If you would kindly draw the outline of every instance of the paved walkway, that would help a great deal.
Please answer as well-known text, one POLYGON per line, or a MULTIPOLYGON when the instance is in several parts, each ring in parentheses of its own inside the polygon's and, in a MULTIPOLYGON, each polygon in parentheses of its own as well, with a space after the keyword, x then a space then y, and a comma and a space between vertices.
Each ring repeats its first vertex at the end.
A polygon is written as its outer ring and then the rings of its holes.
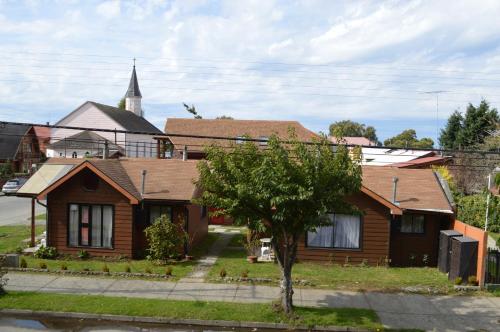
POLYGON ((228 245, 232 238, 236 233, 234 232, 227 232, 214 230, 213 232, 219 234, 218 238, 213 244, 209 250, 206 256, 202 257, 198 260, 198 264, 194 267, 193 271, 184 278, 181 279, 180 282, 204 282, 205 278, 207 275, 210 269, 216 262, 218 257, 223 250, 228 245))
MULTIPOLYGON (((425 330, 450 331, 482 330, 487 331, 500 331, 500 298, 488 297, 442 296, 430 296, 403 294, 389 294, 370 292, 365 293, 355 292, 296 288, 293 302, 299 306, 369 308, 375 310, 384 325, 391 328, 416 328, 425 330)), ((33 291, 112 296, 121 297, 154 298, 177 300, 221 301, 239 303, 268 303, 277 299, 280 291, 277 287, 229 284, 192 283, 80 277, 76 277, 41 274, 17 273, 12 272, 7 275, 8 280, 7 290, 33 291)))

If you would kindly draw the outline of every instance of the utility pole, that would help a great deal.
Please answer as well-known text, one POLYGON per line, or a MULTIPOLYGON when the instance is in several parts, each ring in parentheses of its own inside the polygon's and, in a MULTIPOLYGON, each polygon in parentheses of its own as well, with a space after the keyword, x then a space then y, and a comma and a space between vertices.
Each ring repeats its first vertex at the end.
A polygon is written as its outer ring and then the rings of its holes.
POLYGON ((439 90, 435 90, 433 91, 427 91, 422 93, 427 94, 432 94, 436 96, 436 144, 438 144, 439 138, 439 94, 449 92, 451 91, 439 90))

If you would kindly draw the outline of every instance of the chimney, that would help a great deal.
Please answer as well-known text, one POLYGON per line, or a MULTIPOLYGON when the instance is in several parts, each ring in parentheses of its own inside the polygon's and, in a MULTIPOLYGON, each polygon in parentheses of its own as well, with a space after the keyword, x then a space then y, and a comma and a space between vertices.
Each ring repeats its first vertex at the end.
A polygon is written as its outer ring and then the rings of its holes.
POLYGON ((144 197, 145 189, 146 176, 147 172, 146 170, 142 170, 142 174, 141 191, 141 197, 144 197))
POLYGON ((397 184, 399 180, 398 177, 393 177, 393 196, 392 203, 396 204, 396 205, 400 204, 398 203, 396 198, 397 196, 397 184))
POLYGON ((104 145, 103 155, 103 159, 108 159, 109 155, 109 144, 107 140, 105 140, 104 145))

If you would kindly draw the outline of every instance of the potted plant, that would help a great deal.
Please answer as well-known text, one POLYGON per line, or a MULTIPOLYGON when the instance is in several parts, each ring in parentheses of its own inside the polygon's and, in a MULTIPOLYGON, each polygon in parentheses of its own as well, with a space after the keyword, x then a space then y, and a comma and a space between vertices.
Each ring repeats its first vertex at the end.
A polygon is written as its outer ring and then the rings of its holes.
POLYGON ((254 238, 248 239, 244 246, 247 251, 247 261, 250 263, 256 263, 258 259, 258 257, 260 246, 260 240, 256 237, 252 237, 254 238))

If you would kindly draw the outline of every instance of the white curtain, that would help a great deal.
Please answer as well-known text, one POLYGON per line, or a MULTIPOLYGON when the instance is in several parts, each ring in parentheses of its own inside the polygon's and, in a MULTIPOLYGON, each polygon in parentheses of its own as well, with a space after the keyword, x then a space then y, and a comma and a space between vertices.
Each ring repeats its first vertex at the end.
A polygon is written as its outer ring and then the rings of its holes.
POLYGON ((72 246, 77 246, 78 244, 78 230, 79 216, 79 212, 78 205, 72 204, 70 205, 69 218, 69 245, 72 246))
POLYGON ((101 206, 97 205, 93 205, 95 206, 92 206, 92 228, 91 245, 95 247, 99 247, 102 246, 101 240, 102 230, 101 210, 101 206))
POLYGON ((359 248, 360 230, 360 217, 355 215, 346 215, 336 214, 334 224, 335 229, 334 236, 334 247, 339 248, 359 248))
MULTIPOLYGON (((307 242, 308 246, 317 247, 333 247, 333 233, 334 229, 333 225, 331 226, 325 226, 319 227, 314 231, 309 231, 307 235, 307 242)), ((333 215, 327 215, 332 223, 333 221, 333 215)))
POLYGON ((102 247, 107 247, 109 248, 112 247, 113 227, 113 210, 111 206, 103 206, 102 209, 103 239, 102 247))

